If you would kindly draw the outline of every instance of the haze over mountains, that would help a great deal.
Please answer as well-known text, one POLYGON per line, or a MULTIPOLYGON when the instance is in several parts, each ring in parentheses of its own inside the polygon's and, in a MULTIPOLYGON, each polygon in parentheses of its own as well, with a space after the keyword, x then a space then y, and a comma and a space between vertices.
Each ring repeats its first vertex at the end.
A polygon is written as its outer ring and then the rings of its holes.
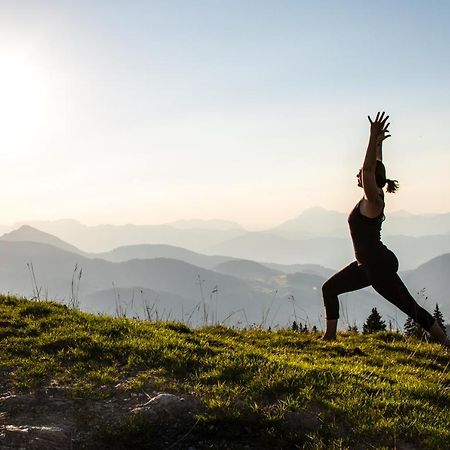
MULTIPOLYGON (((207 221, 185 221, 176 225, 146 226, 126 225, 121 227, 107 225, 88 227, 73 221, 41 222, 46 232, 26 225, 0 237, 0 290, 30 297, 37 288, 41 288, 40 295, 68 302, 78 299, 83 310, 132 316, 185 320, 193 324, 215 321, 241 325, 260 324, 267 326, 287 325, 296 319, 320 326, 323 322, 321 286, 336 268, 353 260, 350 238, 324 236, 338 232, 342 219, 346 227, 345 216, 315 208, 275 230, 264 232, 247 232, 234 223, 214 221, 209 228, 188 228, 208 225, 207 221), (95 247, 104 248, 107 242, 130 243, 99 253, 82 251, 97 240, 95 247), (211 255, 195 251, 196 246, 220 250, 211 255), (77 236, 78 241, 69 243, 62 239, 63 234, 77 236), (177 240, 192 243, 189 249, 172 244, 177 240), (166 237, 171 243, 144 243, 166 237), (30 264, 34 269, 37 286, 33 286, 30 264), (293 239, 301 231, 310 237, 302 239, 293 239), (58 237, 48 232, 53 228, 60 233, 58 237), (76 242, 86 245, 82 250, 77 247, 76 242), (289 233, 291 238, 286 238, 282 233, 289 233), (141 244, 132 244, 140 238, 141 244), (79 270, 83 273, 78 281, 79 270)), ((427 236, 387 236, 383 239, 398 253, 402 269, 408 268, 409 272, 401 274, 413 294, 426 289, 419 301, 431 311, 437 301, 445 317, 450 318, 450 248, 444 245, 450 234, 432 234, 427 236)), ((405 316, 369 289, 342 296, 342 325, 355 322, 361 325, 374 306, 397 327, 402 328, 405 316)), ((409 215, 399 215, 399 220, 410 221, 411 234, 427 224, 435 224, 429 231, 444 232, 449 215, 420 217, 417 228, 409 215)))
MULTIPOLYGON (((86 226, 74 220, 67 220, 32 222, 26 224, 48 233, 65 241, 87 253, 106 253, 117 247, 146 244, 170 245, 210 256, 216 254, 225 256, 287 265, 300 264, 314 264, 336 269, 341 267, 353 259, 353 250, 349 237, 346 214, 319 208, 312 208, 305 211, 297 217, 265 231, 255 232, 247 231, 237 223, 219 220, 199 220, 179 221, 168 224, 156 225, 108 225, 86 226)), ((416 215, 404 212, 390 213, 383 225, 383 240, 399 257, 402 270, 410 270, 415 268, 436 256, 450 251, 450 214, 416 215)))
POLYGON ((92 253, 105 252, 120 246, 150 243, 157 243, 178 246, 196 251, 215 245, 227 239, 231 239, 244 233, 243 229, 237 228, 223 229, 214 227, 210 229, 205 226, 201 228, 192 228, 184 229, 170 224, 164 225, 135 225, 131 224, 121 225, 102 225, 90 226, 84 225, 77 221, 69 219, 55 221, 43 222, 31 222, 14 226, 29 225, 35 228, 58 237, 84 251, 92 253))
MULTIPOLYGON (((326 210, 319 207, 315 207, 306 210, 301 214, 295 218, 287 221, 267 231, 289 238, 326 237, 348 237, 348 232, 347 217, 348 213, 326 210)), ((383 236, 403 235, 415 237, 433 235, 446 235, 450 234, 450 213, 436 214, 412 214, 405 211, 398 211, 387 214, 387 218, 383 224, 383 236)))

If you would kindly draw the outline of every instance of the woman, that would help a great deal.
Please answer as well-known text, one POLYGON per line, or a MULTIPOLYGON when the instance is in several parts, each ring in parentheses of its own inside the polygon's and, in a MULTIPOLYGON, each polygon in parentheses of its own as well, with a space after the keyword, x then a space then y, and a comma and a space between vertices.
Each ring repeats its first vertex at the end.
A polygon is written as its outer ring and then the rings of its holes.
POLYGON ((378 113, 373 121, 369 115, 370 127, 370 137, 362 169, 358 172, 358 186, 363 188, 364 196, 350 213, 348 220, 355 253, 356 260, 326 281, 322 288, 327 320, 326 330, 323 340, 335 340, 339 313, 339 306, 338 295, 347 292, 358 290, 371 285, 381 295, 417 322, 439 342, 450 349, 450 342, 436 320, 415 301, 397 274, 398 266, 398 261, 396 257, 381 241, 381 226, 384 219, 384 196, 383 187, 387 186, 387 192, 395 192, 398 188, 397 181, 387 179, 385 168, 382 162, 382 141, 390 136, 388 132, 388 117, 383 113, 378 113))

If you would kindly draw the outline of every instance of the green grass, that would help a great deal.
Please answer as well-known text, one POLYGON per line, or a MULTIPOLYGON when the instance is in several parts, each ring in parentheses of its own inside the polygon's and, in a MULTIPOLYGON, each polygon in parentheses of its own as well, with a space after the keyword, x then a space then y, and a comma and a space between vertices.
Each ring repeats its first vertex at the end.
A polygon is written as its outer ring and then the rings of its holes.
MULTIPOLYGON (((121 381, 123 390, 139 392, 154 390, 192 395, 200 399, 204 409, 195 418, 195 437, 209 444, 205 448, 289 448, 332 449, 359 448, 393 449, 401 442, 410 443, 421 449, 450 449, 450 357, 439 346, 405 338, 397 333, 384 332, 372 335, 340 334, 337 343, 321 342, 317 335, 284 330, 272 331, 257 329, 240 330, 218 326, 192 329, 178 323, 150 322, 90 315, 53 302, 33 302, 12 297, 0 296, 1 385, 3 390, 28 391, 56 381, 66 386, 70 395, 77 399, 107 398, 115 392, 114 386, 121 381), (316 417, 312 425, 305 425, 304 416, 316 417)), ((147 448, 149 433, 158 440, 158 426, 153 432, 139 417, 108 427, 99 438, 111 448, 124 448, 131 443, 137 448, 147 448)))

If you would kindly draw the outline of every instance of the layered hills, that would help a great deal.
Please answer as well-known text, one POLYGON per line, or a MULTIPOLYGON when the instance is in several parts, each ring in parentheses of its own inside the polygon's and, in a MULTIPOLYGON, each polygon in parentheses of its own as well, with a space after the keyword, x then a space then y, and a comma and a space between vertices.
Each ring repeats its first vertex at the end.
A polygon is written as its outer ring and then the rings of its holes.
MULTIPOLYGON (((353 254, 346 221, 346 214, 321 208, 311 208, 298 216, 279 225, 263 231, 255 232, 248 231, 233 222, 217 220, 208 221, 195 219, 159 225, 107 225, 87 226, 73 220, 30 222, 26 224, 52 235, 88 253, 107 253, 117 247, 137 246, 145 244, 177 247, 205 255, 224 255, 229 258, 235 258, 286 265, 303 264, 315 264, 336 269, 345 265, 353 258, 353 254)), ((450 252, 450 214, 418 215, 402 212, 393 213, 387 212, 387 218, 383 225, 383 238, 386 244, 397 253, 402 264, 402 270, 411 270, 441 254, 450 252)), ((121 250, 123 257, 127 258, 126 251, 121 250)))
MULTIPOLYGON (((194 326, 203 323, 220 323, 248 326, 255 324, 269 327, 286 326, 294 321, 324 327, 321 285, 334 271, 321 265, 307 264, 284 265, 221 255, 208 255, 169 245, 153 244, 125 246, 101 254, 85 253, 60 239, 30 227, 24 227, 0 238, 0 290, 18 295, 54 298, 66 303, 77 303, 83 310, 145 318, 150 312, 155 316, 187 321, 194 326)), ((442 255, 402 275, 413 295, 430 311, 438 303, 445 317, 450 317, 450 304, 448 278, 450 263, 448 255, 442 255)), ((344 327, 357 323, 360 327, 373 307, 377 307, 392 328, 401 329, 406 317, 369 288, 361 291, 341 296, 341 322, 344 327)))

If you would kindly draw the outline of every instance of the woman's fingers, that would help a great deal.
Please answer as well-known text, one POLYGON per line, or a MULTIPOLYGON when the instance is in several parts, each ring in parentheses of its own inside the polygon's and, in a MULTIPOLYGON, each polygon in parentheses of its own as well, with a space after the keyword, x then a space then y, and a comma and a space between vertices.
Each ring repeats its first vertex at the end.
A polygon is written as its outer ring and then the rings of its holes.
POLYGON ((371 125, 371 133, 378 135, 383 135, 382 140, 386 139, 386 138, 392 136, 386 134, 390 132, 389 131, 390 122, 387 122, 390 116, 385 114, 384 110, 383 112, 377 112, 375 119, 373 121, 369 114, 368 118, 371 125))
POLYGON ((378 122, 380 123, 384 123, 389 119, 389 115, 388 114, 385 118, 385 113, 384 111, 382 112, 377 112, 377 114, 374 121, 371 120, 370 116, 368 116, 370 123, 378 122))

